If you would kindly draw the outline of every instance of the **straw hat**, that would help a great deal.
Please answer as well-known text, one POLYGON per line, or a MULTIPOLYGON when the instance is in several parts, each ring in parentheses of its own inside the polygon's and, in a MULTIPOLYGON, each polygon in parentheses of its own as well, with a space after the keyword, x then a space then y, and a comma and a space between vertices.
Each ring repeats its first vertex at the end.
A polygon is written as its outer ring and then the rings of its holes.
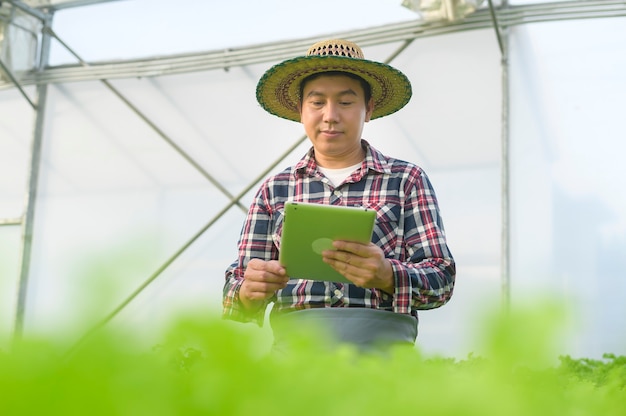
POLYGON ((256 92, 257 100, 264 109, 270 113, 283 118, 295 121, 301 121, 298 109, 301 82, 310 75, 323 72, 336 71, 352 73, 362 78, 370 85, 372 96, 374 100, 374 108, 371 119, 382 117, 398 111, 410 100, 412 93, 410 81, 402 72, 386 64, 369 60, 365 60, 361 48, 354 43, 344 40, 326 40, 315 44, 307 51, 306 55, 283 61, 267 70, 258 82, 256 92))

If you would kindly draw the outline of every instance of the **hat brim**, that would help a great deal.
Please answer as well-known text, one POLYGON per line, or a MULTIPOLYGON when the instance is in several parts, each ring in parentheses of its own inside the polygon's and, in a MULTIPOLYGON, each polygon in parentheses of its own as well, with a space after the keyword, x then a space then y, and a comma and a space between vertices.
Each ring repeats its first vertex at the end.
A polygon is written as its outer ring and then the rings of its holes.
POLYGON ((275 65, 265 72, 257 84, 256 94, 258 103, 269 113, 289 120, 300 121, 300 115, 298 109, 300 84, 307 77, 317 73, 337 71, 351 73, 364 79, 371 87, 371 91, 374 102, 374 108, 371 119, 375 119, 394 113, 406 105, 410 99, 412 94, 411 84, 407 77, 400 71, 386 64, 378 62, 341 56, 328 55, 324 56, 313 55, 299 57, 287 60, 275 65))

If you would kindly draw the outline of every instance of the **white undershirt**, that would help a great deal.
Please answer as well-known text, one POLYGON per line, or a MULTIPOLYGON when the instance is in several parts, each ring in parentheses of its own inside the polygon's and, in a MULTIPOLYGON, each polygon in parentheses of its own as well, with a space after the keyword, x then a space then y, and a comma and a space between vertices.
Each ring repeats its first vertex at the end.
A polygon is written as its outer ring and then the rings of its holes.
POLYGON ((344 168, 334 169, 318 166, 318 168, 330 181, 335 188, 342 183, 357 169, 361 166, 362 162, 358 162, 360 163, 344 168))

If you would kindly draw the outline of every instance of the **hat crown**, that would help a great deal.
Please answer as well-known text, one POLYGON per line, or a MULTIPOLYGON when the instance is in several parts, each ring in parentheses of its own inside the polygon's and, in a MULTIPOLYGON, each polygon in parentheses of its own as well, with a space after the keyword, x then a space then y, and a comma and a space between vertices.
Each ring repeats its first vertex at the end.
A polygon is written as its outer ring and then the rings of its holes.
POLYGON ((364 59, 363 53, 360 47, 354 43, 344 40, 327 40, 313 44, 308 50, 306 56, 310 56, 314 55, 321 56, 343 56, 351 58, 364 59))

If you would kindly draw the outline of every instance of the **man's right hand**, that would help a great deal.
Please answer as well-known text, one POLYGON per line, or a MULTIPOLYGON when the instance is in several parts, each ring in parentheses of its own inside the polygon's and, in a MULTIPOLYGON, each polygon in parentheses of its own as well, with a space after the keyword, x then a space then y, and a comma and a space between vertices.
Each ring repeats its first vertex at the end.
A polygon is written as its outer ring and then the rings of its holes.
POLYGON ((276 291, 285 287, 289 279, 284 268, 277 260, 266 261, 259 259, 252 259, 249 262, 244 274, 244 280, 239 291, 239 298, 246 309, 253 310, 261 306, 265 300, 273 296, 276 291))

